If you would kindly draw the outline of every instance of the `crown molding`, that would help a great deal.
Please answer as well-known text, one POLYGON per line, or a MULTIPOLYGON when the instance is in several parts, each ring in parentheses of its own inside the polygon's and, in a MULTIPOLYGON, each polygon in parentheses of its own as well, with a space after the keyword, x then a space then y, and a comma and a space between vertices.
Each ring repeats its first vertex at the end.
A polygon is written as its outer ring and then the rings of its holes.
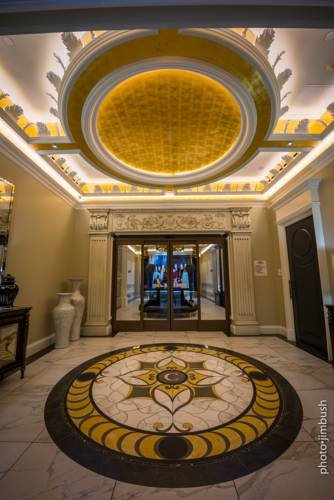
POLYGON ((58 97, 59 106, 58 104, 60 120, 67 136, 73 141, 73 139, 68 122, 67 113, 67 102, 72 88, 80 73, 99 55, 110 48, 144 36, 152 36, 158 33, 158 30, 137 29, 135 30, 107 31, 96 38, 87 45, 75 56, 66 69, 64 76, 62 80, 58 97))
POLYGON ((71 207, 75 208, 76 204, 76 200, 69 195, 58 183, 47 174, 42 171, 35 163, 20 150, 9 140, 3 136, 0 136, 0 152, 19 167, 23 169, 31 175, 54 194, 63 200, 71 207))
POLYGON ((334 145, 326 150, 311 162, 301 173, 296 175, 293 179, 282 187, 279 191, 269 198, 269 207, 277 209, 284 204, 290 199, 305 191, 310 189, 313 181, 319 183, 319 179, 314 179, 314 175, 319 172, 324 168, 328 166, 331 161, 334 161, 334 145))
POLYGON ((164 211, 167 210, 216 210, 236 209, 240 208, 267 207, 269 202, 261 200, 236 200, 206 201, 190 200, 182 201, 177 201, 173 198, 174 201, 168 200, 161 200, 140 202, 140 207, 136 206, 136 201, 132 202, 120 200, 119 202, 111 201, 107 201, 99 203, 87 203, 84 201, 76 204, 75 208, 80 210, 95 209, 126 210, 132 210, 136 212, 148 210, 153 210, 156 212, 160 210, 164 211))

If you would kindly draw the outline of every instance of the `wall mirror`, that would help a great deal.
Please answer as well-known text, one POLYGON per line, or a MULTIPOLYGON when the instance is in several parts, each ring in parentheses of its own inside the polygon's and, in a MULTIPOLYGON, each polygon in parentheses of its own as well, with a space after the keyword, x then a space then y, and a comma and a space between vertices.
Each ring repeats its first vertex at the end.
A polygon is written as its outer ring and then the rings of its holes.
POLYGON ((11 183, 0 177, 0 277, 4 274, 6 263, 7 250, 8 244, 10 224, 11 219, 13 202, 14 198, 14 185, 11 183))

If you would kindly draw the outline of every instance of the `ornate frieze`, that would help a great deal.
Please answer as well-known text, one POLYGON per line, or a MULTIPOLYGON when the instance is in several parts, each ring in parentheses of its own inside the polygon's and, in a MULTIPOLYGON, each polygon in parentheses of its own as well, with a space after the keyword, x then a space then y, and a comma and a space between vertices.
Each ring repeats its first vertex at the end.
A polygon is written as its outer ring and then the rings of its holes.
POLYGON ((127 232, 132 231, 136 232, 140 231, 147 232, 166 232, 164 231, 183 232, 188 231, 195 232, 230 231, 230 216, 229 211, 197 211, 193 210, 179 211, 153 211, 141 213, 127 212, 114 212, 112 227, 114 232, 127 232))
POLYGON ((104 232, 108 231, 109 227, 109 209, 92 209, 88 211, 90 212, 90 220, 89 227, 90 231, 99 232, 104 232))

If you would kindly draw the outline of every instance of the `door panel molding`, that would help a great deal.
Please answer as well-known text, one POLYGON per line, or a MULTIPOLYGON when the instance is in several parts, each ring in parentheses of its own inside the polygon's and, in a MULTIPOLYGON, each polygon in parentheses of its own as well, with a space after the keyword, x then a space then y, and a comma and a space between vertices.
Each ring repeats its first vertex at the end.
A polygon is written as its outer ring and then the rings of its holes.
MULTIPOLYGON (((281 264, 283 292, 284 300, 287 337, 292 343, 296 341, 294 318, 289 286, 290 276, 286 232, 286 227, 305 218, 310 215, 313 215, 315 233, 323 302, 325 305, 330 295, 330 286, 328 266, 326 257, 324 233, 322 218, 320 209, 319 188, 321 181, 320 179, 312 179, 304 183, 303 187, 286 199, 284 204, 280 204, 273 208, 275 212, 278 235, 281 264)), ((333 352, 330 337, 329 327, 327 315, 324 309, 328 359, 333 361, 333 352)))

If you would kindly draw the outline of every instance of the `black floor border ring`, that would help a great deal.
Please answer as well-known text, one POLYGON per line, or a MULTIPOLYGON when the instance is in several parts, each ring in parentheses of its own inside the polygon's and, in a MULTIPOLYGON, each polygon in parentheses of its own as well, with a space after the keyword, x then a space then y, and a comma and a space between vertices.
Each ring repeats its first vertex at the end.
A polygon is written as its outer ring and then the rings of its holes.
MULTIPOLYGON (((302 406, 296 391, 284 377, 270 367, 255 359, 243 354, 223 348, 205 345, 205 347, 230 354, 255 365, 261 370, 267 373, 277 386, 281 399, 281 410, 274 424, 266 434, 241 448, 224 454, 217 457, 191 461, 182 461, 178 460, 162 462, 132 457, 114 452, 82 436, 69 420, 65 405, 65 398, 69 387, 78 374, 96 362, 107 357, 110 352, 97 356, 81 364, 72 370, 61 379, 50 392, 45 407, 45 421, 48 432, 55 443, 66 455, 84 467, 102 475, 122 481, 146 486, 163 487, 193 487, 220 483, 241 477, 257 470, 267 465, 284 453, 293 442, 297 436, 302 424, 303 415, 302 406)), ((140 347, 161 346, 167 343, 147 344, 140 347)), ((115 354, 132 348, 125 347, 111 352, 115 354)), ((184 343, 172 343, 173 346, 190 346, 184 343)), ((191 344, 191 346, 203 348, 204 344, 191 344)))

